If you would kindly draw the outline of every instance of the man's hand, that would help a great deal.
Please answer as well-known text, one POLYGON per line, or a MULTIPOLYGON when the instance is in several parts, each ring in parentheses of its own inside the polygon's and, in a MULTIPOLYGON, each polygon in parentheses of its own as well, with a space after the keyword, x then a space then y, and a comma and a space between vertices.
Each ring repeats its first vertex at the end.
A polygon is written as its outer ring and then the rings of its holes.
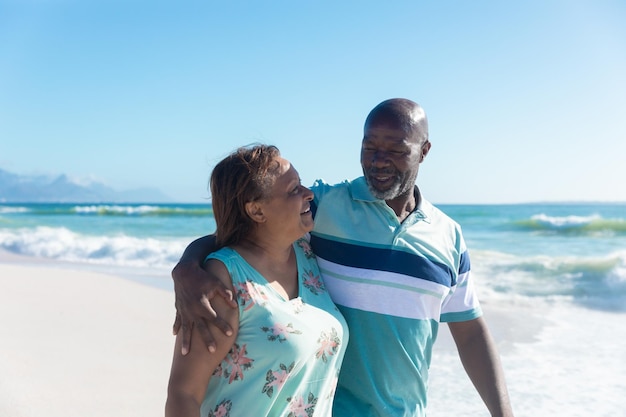
POLYGON ((176 336, 182 328, 182 345, 181 354, 186 355, 189 350, 193 327, 199 332, 209 351, 214 352, 216 348, 214 339, 209 328, 209 324, 216 326, 227 336, 232 335, 232 328, 222 319, 217 316, 209 301, 217 295, 223 298, 231 307, 236 308, 238 303, 233 299, 232 291, 226 288, 218 278, 211 275, 201 268, 197 262, 190 262, 180 261, 172 271, 172 277, 174 281, 176 316, 172 331, 176 336))

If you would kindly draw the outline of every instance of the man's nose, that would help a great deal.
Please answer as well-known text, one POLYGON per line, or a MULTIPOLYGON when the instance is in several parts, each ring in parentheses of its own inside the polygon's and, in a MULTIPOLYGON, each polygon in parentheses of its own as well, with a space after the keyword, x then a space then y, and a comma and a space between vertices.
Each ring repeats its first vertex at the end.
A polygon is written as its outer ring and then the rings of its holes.
POLYGON ((373 165, 378 166, 383 166, 387 164, 389 162, 387 153, 383 151, 376 151, 372 153, 372 157, 371 161, 373 165))

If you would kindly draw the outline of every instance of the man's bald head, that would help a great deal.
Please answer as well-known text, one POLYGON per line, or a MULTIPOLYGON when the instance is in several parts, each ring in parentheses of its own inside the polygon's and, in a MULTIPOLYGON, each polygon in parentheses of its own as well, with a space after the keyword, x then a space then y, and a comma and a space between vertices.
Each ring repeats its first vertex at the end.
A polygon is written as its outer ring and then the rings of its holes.
POLYGON ((370 112, 365 121, 365 129, 369 126, 386 126, 403 129, 409 136, 415 136, 420 144, 428 141, 428 124, 425 112, 420 105, 408 99, 400 98, 394 98, 383 101, 379 104, 370 112))

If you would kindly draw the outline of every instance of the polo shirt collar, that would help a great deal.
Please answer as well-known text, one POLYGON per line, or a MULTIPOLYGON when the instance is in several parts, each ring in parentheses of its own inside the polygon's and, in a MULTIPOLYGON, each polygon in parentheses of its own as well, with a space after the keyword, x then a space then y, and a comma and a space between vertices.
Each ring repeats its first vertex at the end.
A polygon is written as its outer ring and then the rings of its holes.
MULTIPOLYGON (((350 184, 351 194, 353 200, 367 202, 380 202, 384 203, 384 201, 378 199, 372 195, 364 177, 363 176, 353 180, 350 184)), ((417 206, 410 216, 414 216, 430 224, 430 219, 432 214, 433 206, 426 200, 422 196, 416 184, 415 186, 415 192, 417 196, 417 206)))

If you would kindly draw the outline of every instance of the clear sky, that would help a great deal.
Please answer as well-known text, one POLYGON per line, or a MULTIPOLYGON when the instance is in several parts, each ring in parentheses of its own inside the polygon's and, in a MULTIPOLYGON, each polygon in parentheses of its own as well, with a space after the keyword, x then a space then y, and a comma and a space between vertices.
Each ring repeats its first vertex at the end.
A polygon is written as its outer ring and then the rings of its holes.
POLYGON ((402 97, 413 99, 424 107, 429 119, 432 150, 420 168, 418 184, 427 198, 435 203, 496 203, 577 200, 626 201, 626 2, 621 0, 431 1, 270 1, 46 0, 0 0, 0 168, 19 174, 65 174, 78 179, 95 179, 121 190, 145 186, 156 187, 180 202, 204 202, 208 195, 206 185, 212 166, 236 146, 257 142, 274 143, 297 168, 305 185, 320 177, 332 183, 361 175, 359 156, 363 122, 369 110, 385 98, 402 97))

